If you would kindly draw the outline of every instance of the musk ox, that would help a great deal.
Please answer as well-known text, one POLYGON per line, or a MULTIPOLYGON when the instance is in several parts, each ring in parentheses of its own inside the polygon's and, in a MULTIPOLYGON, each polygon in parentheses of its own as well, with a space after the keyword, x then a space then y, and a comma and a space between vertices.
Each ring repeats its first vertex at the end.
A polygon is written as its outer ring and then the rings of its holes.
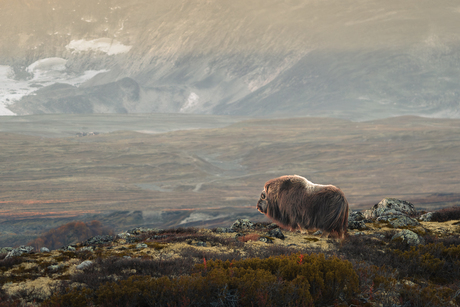
POLYGON ((262 213, 273 220, 281 227, 293 230, 301 230, 308 231, 321 230, 325 236, 334 231, 338 233, 342 239, 346 232, 348 224, 348 203, 342 191, 338 188, 332 185, 322 185, 313 183, 301 176, 294 175, 292 176, 283 176, 272 179, 266 182, 257 205, 257 209, 262 213))

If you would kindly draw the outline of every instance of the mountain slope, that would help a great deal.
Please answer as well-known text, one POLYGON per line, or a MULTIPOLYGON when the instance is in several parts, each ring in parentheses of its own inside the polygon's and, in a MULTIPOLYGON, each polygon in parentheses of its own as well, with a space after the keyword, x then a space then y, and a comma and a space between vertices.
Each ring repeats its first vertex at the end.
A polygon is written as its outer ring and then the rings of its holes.
MULTIPOLYGON (((31 78, 36 72, 26 69, 36 61, 52 57, 65 58, 66 74, 82 74, 87 71, 101 71, 97 76, 78 85, 81 90, 58 101, 49 98, 54 96, 53 88, 13 101, 0 100, 18 114, 46 113, 113 112, 164 112, 241 114, 257 116, 292 116, 325 115, 353 119, 369 119, 391 115, 416 114, 444 117, 459 117, 458 65, 460 56, 458 28, 460 24, 460 6, 454 1, 422 2, 413 0, 404 2, 367 0, 355 1, 314 1, 310 0, 264 1, 161 1, 130 0, 94 1, 55 0, 9 1, 0 3, 0 64, 12 66, 15 78, 31 78), (139 85, 139 99, 124 100, 130 106, 99 108, 95 106, 111 101, 112 87, 117 87, 116 82, 128 76, 139 85), (90 104, 85 110, 70 107, 82 90, 90 94, 85 100, 90 104), (105 89, 92 87, 107 85, 105 89)), ((120 105, 120 100, 114 99, 114 105, 120 105)))

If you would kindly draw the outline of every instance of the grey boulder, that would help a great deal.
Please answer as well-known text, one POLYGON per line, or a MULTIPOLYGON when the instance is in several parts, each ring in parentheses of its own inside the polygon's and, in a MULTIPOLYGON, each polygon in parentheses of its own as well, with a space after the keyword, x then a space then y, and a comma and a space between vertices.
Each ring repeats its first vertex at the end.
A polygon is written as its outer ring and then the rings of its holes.
POLYGON ((374 220, 380 217, 385 216, 394 216, 403 215, 412 216, 416 215, 416 211, 414 205, 411 203, 406 201, 393 198, 385 198, 377 204, 373 206, 373 208, 364 212, 365 219, 370 219, 374 220))
POLYGON ((411 246, 417 246, 415 245, 425 244, 425 240, 414 232, 409 230, 403 230, 391 237, 391 241, 401 241, 411 246))
POLYGON ((89 260, 86 260, 84 261, 75 267, 78 269, 81 270, 90 266, 94 263, 93 262, 89 260))
POLYGON ((430 212, 426 213, 422 215, 418 218, 419 220, 424 222, 428 222, 432 221, 433 216, 433 212, 430 212))
POLYGON ((5 259, 18 256, 22 256, 20 255, 31 253, 34 248, 31 246, 25 246, 23 245, 19 247, 12 250, 6 255, 5 259))

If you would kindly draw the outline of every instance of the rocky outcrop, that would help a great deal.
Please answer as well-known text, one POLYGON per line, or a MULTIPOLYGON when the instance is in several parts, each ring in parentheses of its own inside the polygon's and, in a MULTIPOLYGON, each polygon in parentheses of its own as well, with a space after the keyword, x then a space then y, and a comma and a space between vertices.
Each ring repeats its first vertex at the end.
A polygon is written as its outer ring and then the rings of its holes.
POLYGON ((373 206, 373 208, 369 210, 364 210, 364 217, 367 219, 376 220, 376 219, 388 216, 402 215, 411 216, 415 216, 417 212, 416 211, 414 205, 406 201, 393 198, 385 198, 377 204, 373 206))
MULTIPOLYGON (((385 198, 369 210, 365 210, 363 214, 365 220, 377 222, 385 222, 394 228, 399 228, 411 226, 418 226, 421 224, 413 217, 417 215, 416 207, 411 203, 406 201, 393 198, 385 198)), ((349 229, 361 229, 357 227, 362 227, 362 223, 358 223, 353 220, 354 216, 352 214, 352 219, 349 223, 349 229)), ((362 218, 360 214, 355 214, 358 218, 362 218)))
POLYGON ((34 248, 31 246, 25 246, 23 245, 19 247, 11 250, 12 251, 9 251, 5 258, 7 259, 8 258, 20 256, 24 254, 27 254, 32 252, 34 248))
POLYGON ((97 245, 109 243, 113 241, 114 239, 114 237, 110 235, 97 235, 99 236, 95 236, 83 242, 83 245, 87 246, 92 245, 97 245))
POLYGON ((238 231, 252 229, 254 228, 254 225, 250 220, 246 219, 238 219, 233 223, 231 227, 233 230, 238 231))

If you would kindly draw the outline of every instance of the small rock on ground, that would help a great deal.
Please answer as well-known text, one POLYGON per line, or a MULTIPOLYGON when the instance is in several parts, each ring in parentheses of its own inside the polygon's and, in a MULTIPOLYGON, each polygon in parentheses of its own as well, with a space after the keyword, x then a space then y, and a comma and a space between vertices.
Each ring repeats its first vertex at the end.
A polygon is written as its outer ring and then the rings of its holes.
POLYGON ((273 229, 268 232, 268 236, 278 238, 282 240, 286 239, 285 238, 284 234, 282 233, 281 229, 277 228, 275 229, 273 229))
POLYGON ((425 240, 414 232, 409 230, 403 230, 391 237, 391 241, 397 241, 399 240, 409 245, 414 246, 422 244, 425 244, 425 240))
POLYGON ((84 261, 78 265, 77 266, 76 268, 81 270, 88 267, 92 265, 94 263, 90 260, 86 260, 84 261))
POLYGON ((428 222, 432 221, 433 213, 434 212, 430 212, 426 213, 422 215, 418 218, 419 220, 424 222, 428 222))
POLYGON ((253 223, 248 219, 238 219, 232 224, 231 228, 234 230, 242 230, 253 229, 254 227, 253 223))
POLYGON ((267 243, 272 243, 274 242, 270 239, 265 237, 261 237, 260 236, 259 241, 267 243))
POLYGON ((357 220, 349 222, 348 225, 348 229, 352 230, 354 229, 363 230, 368 229, 368 228, 363 220, 355 221, 357 220))

